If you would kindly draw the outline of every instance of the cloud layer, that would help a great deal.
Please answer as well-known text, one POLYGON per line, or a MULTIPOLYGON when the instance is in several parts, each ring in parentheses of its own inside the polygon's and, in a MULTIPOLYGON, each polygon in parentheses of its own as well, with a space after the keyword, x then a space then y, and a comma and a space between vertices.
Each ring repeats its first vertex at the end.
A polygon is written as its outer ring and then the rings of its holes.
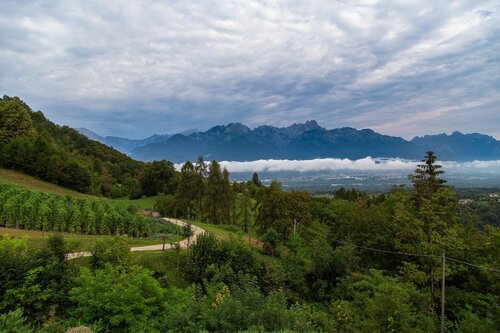
POLYGON ((18 95, 56 121, 76 127, 87 127, 104 135, 143 137, 151 134, 177 132, 187 128, 207 128, 213 125, 238 121, 251 125, 270 124, 281 126, 313 118, 328 128, 347 126, 359 128, 369 127, 384 133, 409 137, 420 134, 457 130, 490 134, 499 138, 500 72, 500 5, 499 1, 421 2, 367 0, 354 2, 334 1, 204 1, 200 2, 174 1, 8 1, 3 1, 0 13, 0 93, 18 95))
MULTIPOLYGON (((287 172, 291 171, 300 172, 339 171, 345 170, 358 171, 411 171, 415 169, 420 162, 397 159, 380 159, 369 157, 356 160, 331 158, 307 160, 259 160, 247 162, 229 161, 224 161, 220 162, 221 166, 227 168, 229 172, 234 173, 269 172, 287 172)), ((500 159, 493 161, 451 162, 439 162, 445 170, 458 171, 462 172, 485 171, 494 172, 500 175, 500 159)), ((177 170, 181 169, 182 164, 174 164, 177 170)))

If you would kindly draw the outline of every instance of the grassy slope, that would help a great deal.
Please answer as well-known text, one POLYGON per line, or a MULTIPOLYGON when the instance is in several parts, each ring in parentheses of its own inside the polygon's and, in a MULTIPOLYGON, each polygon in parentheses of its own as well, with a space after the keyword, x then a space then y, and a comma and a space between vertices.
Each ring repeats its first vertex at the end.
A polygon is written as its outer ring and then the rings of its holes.
POLYGON ((262 243, 254 237, 250 231, 250 238, 241 230, 234 231, 237 227, 234 228, 230 226, 209 224, 203 222, 191 220, 189 223, 198 226, 220 238, 225 240, 233 238, 237 238, 243 241, 247 242, 254 247, 262 249, 262 243))
MULTIPOLYGON (((36 178, 22 173, 11 170, 0 168, 0 184, 15 185, 29 190, 52 194, 65 195, 80 199, 97 199, 98 197, 81 193, 56 185, 36 178)), ((113 202, 126 205, 133 205, 139 208, 147 209, 151 209, 153 208, 156 197, 144 197, 144 198, 133 200, 127 198, 113 199, 113 202)), ((106 198, 99 198, 105 200, 109 200, 106 198)))
POLYGON ((25 188, 29 190, 37 191, 45 193, 55 194, 62 195, 67 195, 72 197, 81 199, 90 198, 96 198, 96 197, 89 195, 84 194, 55 185, 25 174, 10 170, 0 168, 0 183, 2 184, 13 185, 25 188))

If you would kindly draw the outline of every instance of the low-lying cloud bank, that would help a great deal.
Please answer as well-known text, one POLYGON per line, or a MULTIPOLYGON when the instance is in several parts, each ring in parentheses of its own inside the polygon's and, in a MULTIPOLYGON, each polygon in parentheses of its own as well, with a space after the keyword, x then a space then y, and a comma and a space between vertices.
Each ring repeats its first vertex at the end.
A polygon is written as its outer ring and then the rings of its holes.
MULTIPOLYGON (((287 172, 291 171, 302 172, 351 170, 360 171, 395 171, 399 170, 404 171, 415 169, 420 162, 394 158, 392 159, 386 159, 367 157, 358 160, 327 158, 308 160, 276 160, 272 159, 266 160, 259 160, 246 162, 230 161, 220 161, 221 167, 225 167, 232 173, 259 172, 287 172)), ((442 161, 437 163, 442 165, 445 170, 468 171, 495 171, 500 174, 500 160, 494 160, 492 161, 478 161, 464 162, 442 161)), ((182 164, 175 164, 176 169, 180 170, 182 164)))

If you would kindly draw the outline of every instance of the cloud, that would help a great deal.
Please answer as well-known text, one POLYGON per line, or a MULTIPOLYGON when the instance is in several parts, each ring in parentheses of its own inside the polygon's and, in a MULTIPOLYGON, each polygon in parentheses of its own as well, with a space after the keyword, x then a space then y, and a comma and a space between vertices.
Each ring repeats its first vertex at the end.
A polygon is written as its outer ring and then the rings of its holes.
MULTIPOLYGON (((290 171, 301 172, 336 171, 348 170, 355 171, 411 171, 415 169, 420 162, 400 159, 382 159, 368 157, 356 160, 331 158, 307 160, 259 160, 246 162, 230 161, 220 161, 221 167, 226 168, 232 173, 271 172, 286 172, 290 171)), ((446 170, 459 171, 463 172, 472 171, 492 171, 500 175, 500 160, 492 161, 451 162, 446 161, 440 163, 446 170)), ((182 164, 174 164, 177 170, 181 170, 182 164)))
POLYGON ((347 126, 381 129, 388 134, 410 137, 419 134, 457 130, 497 135, 500 77, 498 58, 500 50, 500 4, 496 1, 425 2, 375 1, 350 2, 338 1, 254 1, 232 2, 217 0, 198 2, 174 1, 97 1, 71 2, 59 0, 34 2, 8 0, 3 2, 0 14, 0 92, 21 97, 56 121, 77 127, 88 126, 104 135, 147 136, 153 132, 166 133, 194 127, 207 128, 213 125, 238 121, 254 126, 264 124, 281 126, 313 118, 328 128, 347 126))

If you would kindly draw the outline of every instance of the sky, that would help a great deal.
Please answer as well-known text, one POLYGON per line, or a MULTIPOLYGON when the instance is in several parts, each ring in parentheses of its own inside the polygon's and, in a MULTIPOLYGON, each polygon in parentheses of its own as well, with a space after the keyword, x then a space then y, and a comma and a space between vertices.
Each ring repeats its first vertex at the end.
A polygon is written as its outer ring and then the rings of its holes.
POLYGON ((101 135, 143 138, 153 134, 177 133, 190 128, 207 129, 215 125, 240 122, 252 127, 263 125, 286 126, 314 118, 325 128, 351 127, 370 128, 381 133, 409 138, 418 135, 458 131, 466 133, 477 132, 500 138, 500 1, 380 1, 372 0, 350 1, 150 1, 96 1, 45 1, 3 0, 0 15, 0 94, 19 97, 57 123, 77 127, 85 127, 101 135))

